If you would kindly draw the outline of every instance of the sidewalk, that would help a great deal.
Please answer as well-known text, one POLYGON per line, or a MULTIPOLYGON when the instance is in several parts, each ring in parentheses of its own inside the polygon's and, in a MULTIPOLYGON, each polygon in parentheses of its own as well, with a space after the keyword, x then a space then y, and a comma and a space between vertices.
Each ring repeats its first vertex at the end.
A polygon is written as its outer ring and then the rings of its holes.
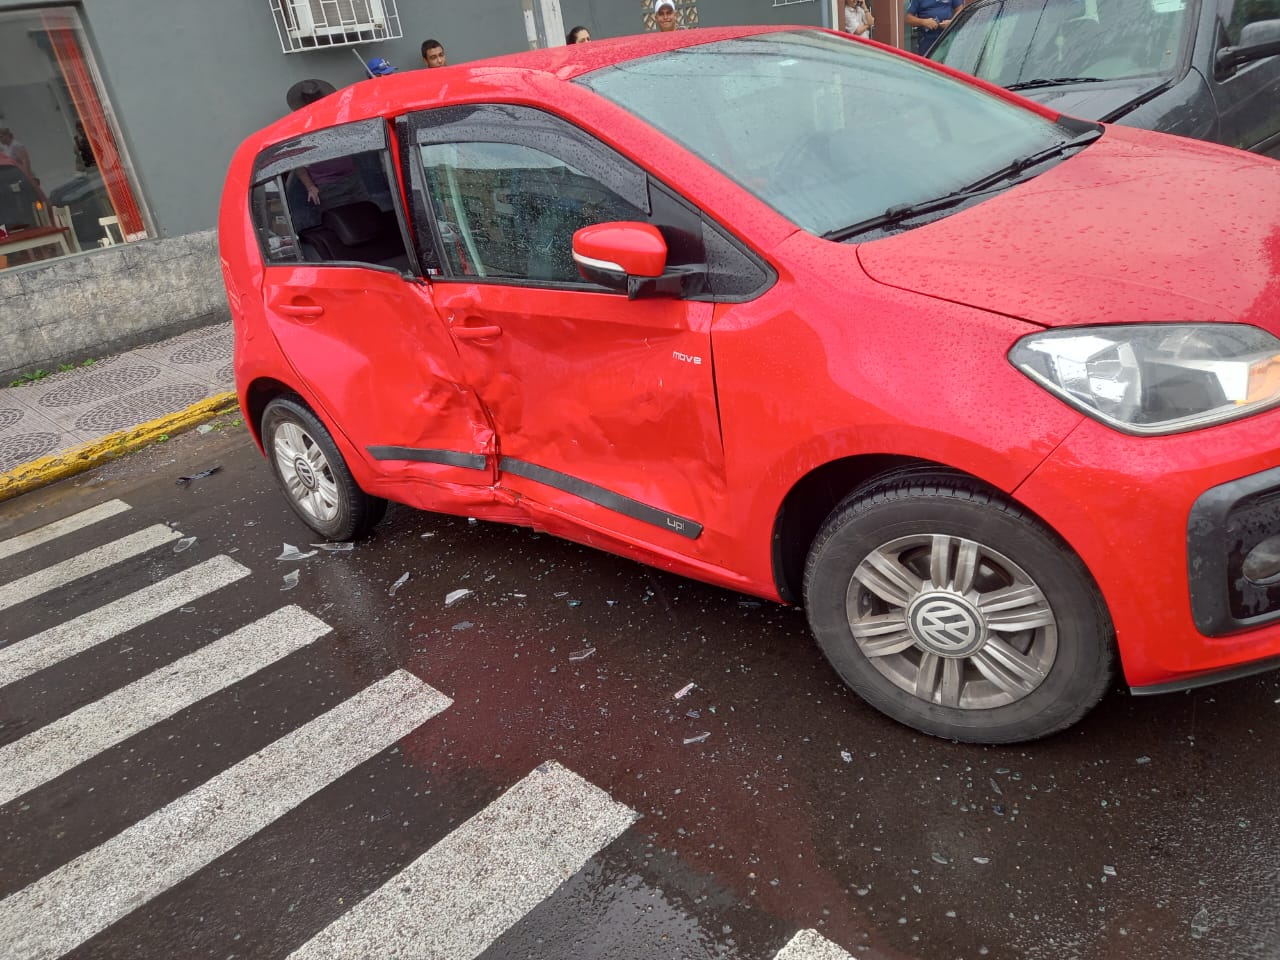
POLYGON ((82 471, 151 442, 165 434, 177 432, 234 406, 235 402, 232 362, 232 330, 230 322, 203 328, 18 386, 0 388, 0 501, 82 471))

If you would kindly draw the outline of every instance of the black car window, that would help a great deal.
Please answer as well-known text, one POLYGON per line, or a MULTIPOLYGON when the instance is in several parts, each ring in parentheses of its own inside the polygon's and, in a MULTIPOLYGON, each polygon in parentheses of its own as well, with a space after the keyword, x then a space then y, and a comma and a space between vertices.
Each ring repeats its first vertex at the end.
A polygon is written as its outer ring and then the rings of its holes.
POLYGON ((668 266, 706 265, 711 247, 715 253, 703 299, 744 299, 759 292, 773 277, 766 267, 670 189, 650 179, 640 168, 581 129, 543 111, 515 105, 481 105, 438 110, 413 117, 409 151, 418 156, 417 168, 407 171, 422 208, 432 210, 419 225, 419 236, 435 235, 449 274, 494 280, 591 286, 582 278, 572 258, 572 236, 577 229, 590 224, 622 220, 642 221, 657 225, 668 245, 668 266))
POLYGON ((386 125, 382 120, 364 121, 316 131, 272 147, 258 157, 250 203, 264 258, 267 262, 342 263, 366 264, 408 272, 413 268, 406 246, 390 171, 386 125))
POLYGON ((1246 30, 1249 26, 1267 21, 1280 21, 1280 0, 1223 0, 1224 12, 1230 11, 1226 21, 1226 29, 1230 45, 1237 46, 1250 43, 1254 30, 1246 30))
POLYGON ((429 191, 437 208, 438 224, 450 272, 460 276, 510 278, 568 283, 584 283, 572 259, 572 234, 582 226, 609 221, 646 219, 646 214, 581 170, 545 152, 518 144, 485 142, 422 145, 420 151, 429 191))

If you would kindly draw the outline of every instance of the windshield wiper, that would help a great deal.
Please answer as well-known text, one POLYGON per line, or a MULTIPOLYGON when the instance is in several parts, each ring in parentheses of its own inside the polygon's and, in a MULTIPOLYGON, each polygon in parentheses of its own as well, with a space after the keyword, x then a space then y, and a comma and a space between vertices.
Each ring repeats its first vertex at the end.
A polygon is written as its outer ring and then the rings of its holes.
POLYGON ((1011 185, 1005 182, 1033 167, 1073 150, 1086 146, 1101 136, 1102 128, 1092 128, 1083 133, 1028 155, 1016 159, 995 171, 966 186, 938 197, 916 203, 891 206, 884 213, 852 225, 825 233, 823 239, 841 242, 859 234, 946 209, 982 195, 1002 191, 1011 185))
POLYGON ((1038 78, 1009 85, 1005 88, 1012 91, 1088 82, 1103 82, 1106 78, 1092 77, 1063 77, 1061 78, 1038 78))

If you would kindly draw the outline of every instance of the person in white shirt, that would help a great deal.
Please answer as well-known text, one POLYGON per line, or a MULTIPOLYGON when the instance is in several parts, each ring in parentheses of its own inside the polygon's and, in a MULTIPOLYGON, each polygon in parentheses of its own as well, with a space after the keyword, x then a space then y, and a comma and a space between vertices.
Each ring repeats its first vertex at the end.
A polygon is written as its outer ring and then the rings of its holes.
POLYGON ((844 10, 845 24, 845 32, 858 36, 869 38, 874 24, 874 18, 865 0, 845 0, 844 10))
POLYGON ((15 138, 10 128, 0 126, 0 152, 14 162, 32 180, 36 179, 32 171, 29 152, 26 146, 15 138))

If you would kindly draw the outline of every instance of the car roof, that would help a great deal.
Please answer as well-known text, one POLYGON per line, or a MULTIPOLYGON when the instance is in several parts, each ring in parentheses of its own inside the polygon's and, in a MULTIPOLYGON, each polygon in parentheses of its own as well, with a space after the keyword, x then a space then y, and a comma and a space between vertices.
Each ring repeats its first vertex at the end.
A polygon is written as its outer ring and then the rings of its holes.
POLYGON ((569 81, 596 70, 670 51, 719 41, 793 30, 813 31, 820 28, 801 25, 754 25, 665 32, 653 32, 510 54, 441 68, 420 68, 356 82, 308 106, 288 114, 251 138, 261 148, 321 127, 379 117, 389 117, 451 101, 460 91, 484 86, 505 97, 514 92, 521 76, 538 73, 548 80, 569 81))

